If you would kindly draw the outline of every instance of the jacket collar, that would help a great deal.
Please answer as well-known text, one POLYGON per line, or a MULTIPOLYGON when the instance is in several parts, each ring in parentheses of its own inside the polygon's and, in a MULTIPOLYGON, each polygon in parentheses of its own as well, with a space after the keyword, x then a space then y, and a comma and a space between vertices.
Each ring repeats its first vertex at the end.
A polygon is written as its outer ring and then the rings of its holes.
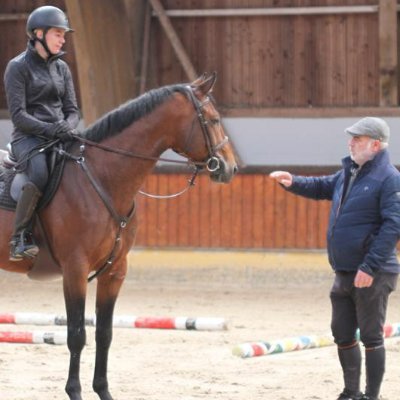
POLYGON ((34 44, 30 41, 29 40, 27 47, 26 53, 29 58, 35 62, 41 64, 39 63, 47 64, 51 63, 63 56, 65 54, 67 54, 63 51, 60 51, 57 55, 53 55, 46 60, 41 57, 34 46, 34 44))
MULTIPOLYGON (((389 155, 388 150, 384 149, 379 152, 376 155, 372 160, 366 162, 361 169, 363 171, 368 171, 372 168, 390 163, 389 155)), ((357 164, 352 160, 350 156, 346 157, 342 159, 342 164, 345 171, 349 171, 351 168, 357 166, 357 164)))

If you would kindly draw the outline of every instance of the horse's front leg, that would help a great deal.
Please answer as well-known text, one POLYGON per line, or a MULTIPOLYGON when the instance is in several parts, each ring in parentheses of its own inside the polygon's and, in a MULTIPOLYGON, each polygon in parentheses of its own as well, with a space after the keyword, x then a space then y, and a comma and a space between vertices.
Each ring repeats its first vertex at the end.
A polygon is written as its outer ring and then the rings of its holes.
POLYGON ((80 370, 80 363, 81 353, 86 341, 85 318, 85 301, 86 297, 87 281, 85 276, 81 277, 73 275, 72 271, 67 271, 64 275, 64 281, 63 285, 67 317, 67 323, 68 337, 67 341, 70 354, 70 360, 68 380, 65 388, 70 400, 82 400, 81 393, 81 386, 79 374, 80 370))
POLYGON ((110 274, 106 273, 98 278, 97 294, 96 299, 96 354, 95 369, 93 383, 93 388, 101 400, 111 400, 113 399, 109 391, 107 373, 109 348, 112 340, 112 329, 114 308, 117 297, 125 276, 126 270, 126 263, 124 260, 123 265, 117 268, 118 272, 110 274))

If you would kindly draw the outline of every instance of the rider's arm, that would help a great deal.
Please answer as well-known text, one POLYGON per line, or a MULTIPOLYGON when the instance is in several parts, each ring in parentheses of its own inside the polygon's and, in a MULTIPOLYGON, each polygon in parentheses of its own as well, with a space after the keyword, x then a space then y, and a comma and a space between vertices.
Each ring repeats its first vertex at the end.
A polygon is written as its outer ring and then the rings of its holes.
POLYGON ((54 124, 41 121, 29 114, 26 109, 26 79, 19 65, 11 61, 7 66, 4 77, 4 82, 7 100, 11 119, 16 129, 26 134, 37 135, 50 136, 50 132, 54 124))

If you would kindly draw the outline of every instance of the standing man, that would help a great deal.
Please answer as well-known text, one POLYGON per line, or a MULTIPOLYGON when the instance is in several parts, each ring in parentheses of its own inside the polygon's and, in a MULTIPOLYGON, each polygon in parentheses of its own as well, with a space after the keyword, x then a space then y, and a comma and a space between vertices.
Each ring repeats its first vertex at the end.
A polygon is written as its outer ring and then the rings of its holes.
POLYGON ((47 184, 48 178, 48 168, 45 152, 34 151, 50 141, 58 139, 64 141, 71 138, 79 121, 79 113, 71 73, 68 66, 60 57, 65 54, 62 50, 65 40, 66 33, 72 31, 65 13, 57 7, 43 6, 34 10, 29 16, 26 26, 28 41, 27 49, 8 63, 4 77, 4 82, 9 110, 14 127, 11 139, 12 151, 18 162, 22 162, 29 180, 23 187, 16 207, 14 228, 10 244, 10 261, 19 261, 26 257, 34 257, 39 250, 31 235, 31 224, 37 204, 47 184))
POLYGON ((331 327, 344 377, 344 389, 337 400, 378 400, 385 369, 384 327, 389 294, 395 289, 400 268, 396 255, 396 246, 400 236, 400 174, 390 162, 387 149, 390 135, 390 129, 386 122, 379 118, 365 117, 344 131, 350 135, 349 144, 350 156, 342 160, 343 168, 333 175, 318 177, 293 176, 289 172, 281 171, 272 172, 270 176, 277 181, 287 190, 295 194, 318 200, 332 200, 327 239, 329 261, 335 273, 335 278, 330 294, 332 309, 331 327), (361 352, 356 334, 358 327, 360 331, 360 339, 365 348, 366 384, 365 394, 360 393, 361 352))

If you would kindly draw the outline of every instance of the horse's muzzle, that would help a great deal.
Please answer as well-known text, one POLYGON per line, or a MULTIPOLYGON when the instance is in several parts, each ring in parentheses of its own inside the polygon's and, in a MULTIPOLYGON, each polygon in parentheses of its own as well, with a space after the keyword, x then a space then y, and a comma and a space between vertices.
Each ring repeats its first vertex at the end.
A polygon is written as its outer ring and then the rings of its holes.
POLYGON ((215 182, 222 183, 229 183, 237 172, 238 170, 236 163, 231 164, 227 163, 224 159, 214 156, 207 161, 207 170, 209 171, 211 180, 215 182))

